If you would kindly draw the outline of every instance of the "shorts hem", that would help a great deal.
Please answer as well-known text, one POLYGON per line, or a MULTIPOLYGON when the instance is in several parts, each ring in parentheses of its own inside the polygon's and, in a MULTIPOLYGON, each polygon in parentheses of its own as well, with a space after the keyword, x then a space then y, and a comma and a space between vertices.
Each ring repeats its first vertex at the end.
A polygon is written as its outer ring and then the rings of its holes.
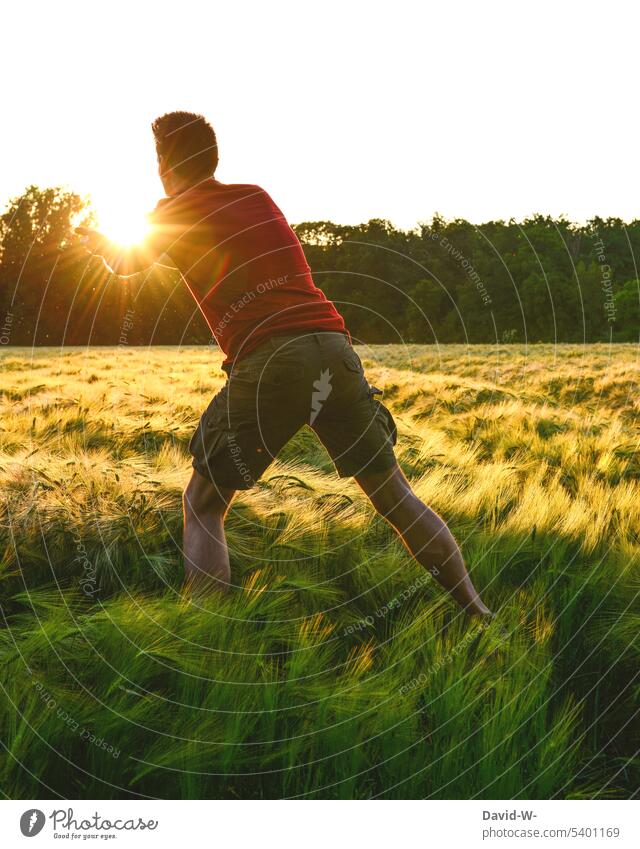
POLYGON ((362 475, 373 474, 378 474, 393 469, 397 464, 397 459, 394 453, 392 456, 384 459, 380 458, 377 462, 372 462, 361 465, 356 471, 342 467, 340 468, 334 463, 335 468, 339 478, 350 478, 362 475))
POLYGON ((231 481, 227 479, 222 479, 221 477, 212 475, 208 466, 199 462, 193 458, 192 465, 193 469, 215 486, 225 489, 242 490, 246 491, 255 486, 257 482, 253 479, 249 482, 243 479, 231 481))

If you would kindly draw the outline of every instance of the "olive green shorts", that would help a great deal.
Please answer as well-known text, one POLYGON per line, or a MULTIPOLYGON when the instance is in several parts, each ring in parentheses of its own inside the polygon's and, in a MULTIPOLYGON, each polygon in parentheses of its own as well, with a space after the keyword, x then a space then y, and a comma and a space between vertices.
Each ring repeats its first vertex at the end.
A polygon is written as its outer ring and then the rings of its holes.
POLYGON ((333 332, 300 332, 293 335, 272 337, 240 360, 225 368, 229 379, 203 414, 190 445, 194 469, 222 488, 249 489, 262 475, 284 445, 305 423, 314 430, 328 451, 341 478, 386 471, 395 465, 394 447, 397 437, 397 430, 391 412, 374 396, 382 392, 367 383, 360 359, 344 334, 333 332))

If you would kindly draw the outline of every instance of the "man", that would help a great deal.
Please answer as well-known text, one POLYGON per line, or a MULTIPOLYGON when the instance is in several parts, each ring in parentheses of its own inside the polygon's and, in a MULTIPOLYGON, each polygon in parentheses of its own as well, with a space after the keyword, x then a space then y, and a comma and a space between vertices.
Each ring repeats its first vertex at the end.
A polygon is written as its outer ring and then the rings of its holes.
POLYGON ((142 246, 124 251, 93 230, 79 227, 89 251, 102 257, 114 274, 129 277, 168 256, 181 273, 226 357, 222 366, 229 378, 203 415, 190 444, 194 470, 184 493, 184 553, 187 584, 226 587, 231 579, 223 520, 236 491, 250 488, 289 439, 305 424, 310 424, 328 450, 340 476, 353 476, 377 510, 397 531, 407 548, 471 617, 490 614, 470 580, 456 542, 444 522, 416 497, 395 459, 396 428, 391 414, 374 395, 380 392, 368 384, 340 313, 314 284, 301 245, 278 207, 264 190, 254 185, 227 185, 214 179, 218 156, 215 132, 201 115, 174 111, 153 122, 160 177, 167 196, 159 202, 151 218, 152 233, 142 246))

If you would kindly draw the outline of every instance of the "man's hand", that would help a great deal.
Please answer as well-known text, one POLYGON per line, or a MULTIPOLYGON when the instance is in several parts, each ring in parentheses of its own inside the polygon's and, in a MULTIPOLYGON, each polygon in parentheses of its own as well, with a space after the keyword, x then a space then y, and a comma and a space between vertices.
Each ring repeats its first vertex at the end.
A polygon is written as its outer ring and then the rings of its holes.
POLYGON ((81 241, 82 245, 89 253, 94 254, 102 255, 102 252, 106 250, 110 243, 106 236, 93 229, 85 227, 76 227, 75 232, 82 236, 81 241))
POLYGON ((152 234, 147 240, 137 245, 125 247, 111 240, 96 230, 81 226, 74 229, 81 237, 79 246, 92 255, 101 257, 108 270, 113 274, 119 277, 129 277, 147 269, 157 262, 163 255, 170 241, 169 237, 163 236, 160 239, 152 234))

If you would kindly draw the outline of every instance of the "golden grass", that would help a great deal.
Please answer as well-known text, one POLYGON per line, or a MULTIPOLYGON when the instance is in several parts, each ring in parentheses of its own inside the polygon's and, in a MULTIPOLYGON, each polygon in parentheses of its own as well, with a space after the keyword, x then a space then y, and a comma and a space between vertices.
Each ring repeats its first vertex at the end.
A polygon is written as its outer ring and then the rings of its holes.
POLYGON ((444 626, 449 603, 431 581, 416 588, 419 571, 352 481, 336 477, 326 454, 307 431, 294 438, 255 488, 238 496, 226 521, 234 578, 240 589, 231 602, 198 610, 176 594, 181 582, 181 491, 191 471, 188 444, 197 420, 224 379, 219 354, 207 348, 0 350, 0 582, 4 615, 13 623, 0 639, 8 711, 4 731, 12 757, 0 774, 10 794, 35 796, 41 789, 15 765, 37 755, 49 783, 77 780, 28 729, 36 726, 63 747, 81 745, 43 711, 40 697, 16 678, 23 662, 86 724, 98 710, 101 733, 116 740, 132 760, 94 762, 95 752, 78 749, 76 757, 95 777, 93 796, 125 780, 149 795, 201 795, 454 796, 601 795, 631 791, 633 779, 617 763, 635 749, 616 736, 634 708, 640 556, 640 442, 637 350, 634 346, 396 346, 359 347, 370 382, 381 388, 399 426, 398 457, 419 496, 447 518, 460 540, 474 577, 491 607, 500 608, 512 637, 505 641, 489 631, 467 645, 462 625, 444 626), (271 751, 254 748, 262 738, 287 741, 271 751), (400 607, 390 604, 410 586, 414 588, 400 607), (277 784, 262 777, 277 762, 277 784), (301 776, 299 762, 321 764, 301 776))

